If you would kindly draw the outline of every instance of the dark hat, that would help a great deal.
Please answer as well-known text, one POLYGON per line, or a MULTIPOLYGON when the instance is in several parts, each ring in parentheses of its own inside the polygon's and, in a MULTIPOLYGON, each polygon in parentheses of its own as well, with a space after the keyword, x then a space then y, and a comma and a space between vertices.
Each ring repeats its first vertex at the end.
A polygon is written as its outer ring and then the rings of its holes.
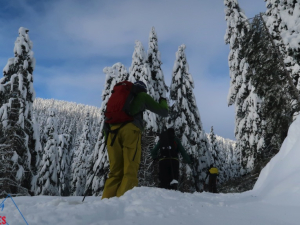
POLYGON ((145 91, 146 93, 147 91, 147 87, 145 83, 141 81, 136 81, 134 84, 135 86, 145 91))

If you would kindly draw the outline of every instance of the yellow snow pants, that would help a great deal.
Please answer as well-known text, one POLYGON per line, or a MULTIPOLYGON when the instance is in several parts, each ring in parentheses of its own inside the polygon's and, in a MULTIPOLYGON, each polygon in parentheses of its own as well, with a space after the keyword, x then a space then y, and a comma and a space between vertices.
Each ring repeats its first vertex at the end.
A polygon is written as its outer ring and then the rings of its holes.
MULTIPOLYGON (((109 133, 107 144, 108 153, 110 166, 110 171, 108 179, 106 180, 103 193, 102 198, 120 197, 127 191, 138 185, 138 172, 141 156, 141 130, 132 123, 128 123, 118 131, 117 136, 112 147, 111 142, 115 134, 109 133)), ((112 125, 111 130, 117 129, 121 125, 112 125)))

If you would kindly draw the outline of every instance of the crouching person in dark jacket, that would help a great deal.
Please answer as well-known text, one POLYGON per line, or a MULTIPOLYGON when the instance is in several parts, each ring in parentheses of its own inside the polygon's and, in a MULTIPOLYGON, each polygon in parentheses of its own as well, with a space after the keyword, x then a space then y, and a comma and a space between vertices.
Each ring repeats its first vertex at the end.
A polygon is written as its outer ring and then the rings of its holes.
POLYGON ((175 135, 175 132, 173 128, 169 128, 160 135, 160 139, 154 148, 151 152, 152 158, 159 160, 159 174, 160 186, 161 188, 177 190, 178 185, 179 171, 179 164, 178 153, 181 153, 185 163, 191 163, 190 157, 186 152, 179 140, 175 135))

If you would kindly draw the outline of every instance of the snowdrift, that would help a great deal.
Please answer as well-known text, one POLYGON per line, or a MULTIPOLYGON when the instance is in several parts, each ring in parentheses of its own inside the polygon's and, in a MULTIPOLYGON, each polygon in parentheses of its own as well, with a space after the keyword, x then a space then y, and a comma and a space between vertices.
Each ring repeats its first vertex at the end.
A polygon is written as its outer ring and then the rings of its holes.
MULTIPOLYGON (((101 197, 87 197, 82 204, 82 197, 55 197, 47 196, 25 197, 19 197, 13 198, 29 225, 65 225, 69 224, 76 225, 129 225, 133 224, 138 225, 197 225, 247 225, 251 224, 260 225, 299 225, 297 217, 299 211, 299 207, 281 206, 273 204, 269 204, 262 201, 257 197, 248 192, 240 194, 184 193, 156 188, 144 187, 139 187, 129 191, 119 198, 115 198, 101 200, 101 197)), ((8 224, 13 225, 27 225, 10 199, 6 200, 4 209, 0 212, 0 216, 5 216, 8 224)))
POLYGON ((266 200, 271 202, 280 204, 300 206, 300 117, 298 116, 296 120, 292 124, 289 129, 287 137, 284 142, 279 152, 267 165, 261 172, 259 177, 253 189, 253 193, 257 194, 266 200))

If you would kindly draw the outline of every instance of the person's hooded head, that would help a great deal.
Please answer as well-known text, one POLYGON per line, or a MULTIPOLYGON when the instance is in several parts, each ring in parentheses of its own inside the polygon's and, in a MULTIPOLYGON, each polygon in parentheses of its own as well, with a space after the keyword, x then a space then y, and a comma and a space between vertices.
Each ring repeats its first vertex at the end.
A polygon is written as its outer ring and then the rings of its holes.
POLYGON ((175 137, 175 132, 174 128, 168 128, 167 130, 168 136, 173 137, 175 137))
POLYGON ((135 87, 137 92, 143 92, 147 93, 147 87, 145 83, 141 81, 136 81, 134 84, 135 87))

